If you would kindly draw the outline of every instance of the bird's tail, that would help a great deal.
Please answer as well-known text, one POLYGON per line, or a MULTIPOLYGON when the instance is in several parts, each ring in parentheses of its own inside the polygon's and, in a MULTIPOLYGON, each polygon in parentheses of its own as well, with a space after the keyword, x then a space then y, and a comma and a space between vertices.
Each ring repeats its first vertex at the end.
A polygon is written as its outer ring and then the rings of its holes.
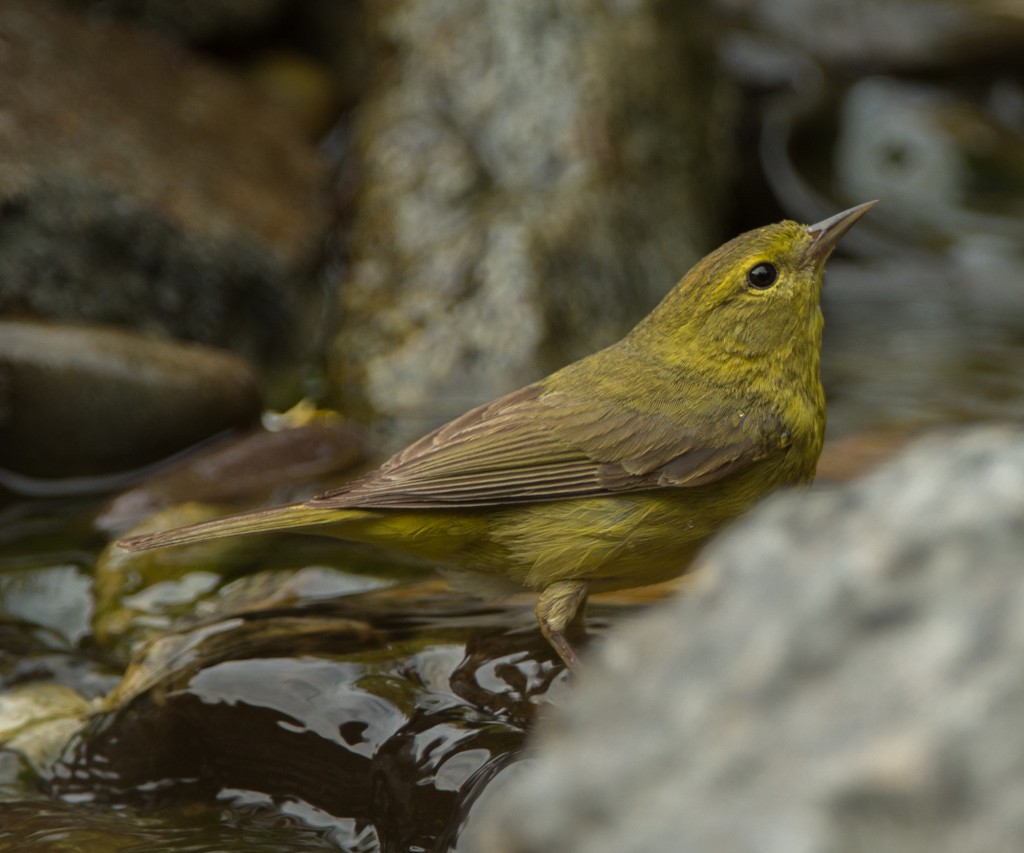
MULTIPOLYGON (((143 551, 247 534, 316 527, 345 520, 348 511, 336 509, 319 509, 299 503, 289 505, 255 510, 222 517, 186 526, 159 532, 130 536, 117 541, 116 545, 130 552, 143 551)), ((354 510, 350 513, 356 516, 361 514, 359 510, 354 510)))

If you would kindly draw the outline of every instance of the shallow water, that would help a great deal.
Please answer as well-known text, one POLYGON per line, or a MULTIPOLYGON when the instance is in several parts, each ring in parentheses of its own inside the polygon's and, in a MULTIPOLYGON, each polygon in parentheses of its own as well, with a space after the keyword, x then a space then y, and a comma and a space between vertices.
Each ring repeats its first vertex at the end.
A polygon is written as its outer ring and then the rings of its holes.
MULTIPOLYGON (((47 565, 51 552, 32 551, 43 540, 34 524, 26 524, 21 554, 11 527, 0 598, 13 613, 0 632, 0 693, 37 702, 0 763, 0 839, 20 850, 219 850, 234 842, 248 849, 430 849, 454 840, 482 790, 520 758, 525 735, 539 709, 566 688, 567 674, 536 630, 530 601, 486 606, 431 579, 430 573, 302 536, 285 545, 293 568, 265 571, 276 590, 268 596, 260 573, 223 584, 197 602, 208 615, 182 618, 137 653, 126 672, 118 654, 97 647, 88 629, 92 599, 84 568, 68 566, 65 548, 58 566, 47 565), (299 577, 313 570, 318 580, 281 595, 285 577, 299 577), (77 701, 63 708, 48 686, 65 684, 77 701), (345 573, 346 558, 361 574, 345 573), (365 583, 371 565, 378 584, 365 583), (119 847, 103 847, 116 832, 119 847)), ((607 609, 598 606, 592 627, 602 628, 607 609)), ((76 512, 67 505, 53 520, 58 525, 76 512)), ((0 734, 5 721, 14 712, 0 704, 0 734)), ((83 542, 79 562, 89 563, 89 547, 83 542)))

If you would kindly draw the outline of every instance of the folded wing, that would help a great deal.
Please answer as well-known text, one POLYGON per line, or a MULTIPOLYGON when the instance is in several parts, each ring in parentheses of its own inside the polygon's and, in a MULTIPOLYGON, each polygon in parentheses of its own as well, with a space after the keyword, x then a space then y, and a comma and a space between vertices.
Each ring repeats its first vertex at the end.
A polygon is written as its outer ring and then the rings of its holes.
POLYGON ((560 391, 546 391, 541 384, 529 386, 469 412, 420 439, 362 479, 308 501, 311 507, 421 508, 480 507, 596 496, 662 488, 694 487, 714 482, 737 472, 783 448, 789 439, 780 424, 770 421, 757 423, 724 410, 693 424, 683 424, 659 411, 641 411, 621 400, 597 400, 560 391))

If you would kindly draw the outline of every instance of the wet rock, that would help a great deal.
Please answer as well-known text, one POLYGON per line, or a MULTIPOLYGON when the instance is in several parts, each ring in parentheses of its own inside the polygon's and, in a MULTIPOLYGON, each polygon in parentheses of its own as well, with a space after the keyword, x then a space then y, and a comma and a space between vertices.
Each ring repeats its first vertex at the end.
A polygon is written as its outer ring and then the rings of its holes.
POLYGON ((735 101, 711 57, 714 31, 701 9, 646 0, 628 4, 426 0, 368 5, 370 33, 386 59, 381 85, 361 104, 356 119, 354 151, 360 179, 350 272, 340 291, 343 322, 334 374, 335 387, 361 387, 371 410, 400 418, 407 437, 504 389, 510 389, 619 337, 715 242, 730 163, 729 122, 735 101))
POLYGON ((1019 847, 1024 828, 1018 804, 1024 796, 1024 746, 1020 721, 1024 712, 1024 431, 989 428, 926 440, 860 482, 830 490, 778 496, 709 547, 691 594, 612 637, 535 742, 538 759, 489 798, 490 809, 468 831, 460 852, 717 850, 746 851, 913 851, 1010 850, 1019 847))
POLYGON ((295 333, 304 309, 303 285, 319 256, 326 225, 325 171, 314 149, 292 128, 288 114, 257 95, 254 88, 140 28, 78 15, 58 3, 9 0, 0 9, 0 77, 5 81, 0 90, 0 313, 161 327, 173 335, 228 347, 260 358, 293 351, 310 336, 295 333))
MULTIPOLYGON (((20 754, 34 770, 49 767, 57 759, 69 740, 82 726, 92 706, 77 692, 63 685, 51 683, 27 685, 0 693, 0 749, 20 754)), ((15 780, 3 779, 8 784, 15 780)))
MULTIPOLYGON (((251 423, 258 416, 262 402, 251 369, 238 357, 200 345, 159 341, 111 328, 27 322, 0 322, 0 465, 15 474, 39 478, 76 477, 122 471, 161 459, 222 431, 251 423)), ((7 485, 17 487, 17 480, 5 474, 7 485)))
MULTIPOLYGON (((118 682, 118 677, 53 631, 17 618, 17 607, 12 607, 12 587, 23 586, 33 588, 36 573, 26 573, 28 583, 18 584, 17 577, 4 572, 0 577, 0 673, 0 786, 12 785, 32 774, 48 770, 62 753, 69 740, 84 724, 89 713, 99 707, 99 697, 109 692, 118 682)), ((53 597, 63 602, 68 598, 59 589, 50 587, 53 597)))
POLYGON ((58 717, 84 714, 88 709, 88 704, 79 694, 62 685, 46 684, 33 689, 17 689, 6 691, 0 695, 0 742, 7 743, 10 739, 19 735, 28 726, 58 717))

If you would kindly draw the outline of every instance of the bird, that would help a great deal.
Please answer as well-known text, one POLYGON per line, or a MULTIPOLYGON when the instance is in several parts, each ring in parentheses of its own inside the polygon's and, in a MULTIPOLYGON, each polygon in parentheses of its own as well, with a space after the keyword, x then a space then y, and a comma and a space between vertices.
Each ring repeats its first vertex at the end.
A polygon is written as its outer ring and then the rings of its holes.
POLYGON ((568 668, 580 668, 572 636, 584 628, 584 606, 589 593, 648 585, 683 575, 703 542, 771 491, 812 481, 823 442, 826 414, 819 367, 823 322, 820 301, 825 263, 839 240, 876 202, 870 200, 809 226, 788 220, 742 233, 701 259, 645 318, 617 342, 528 385, 475 408, 428 433, 367 474, 306 501, 252 510, 166 531, 129 536, 116 544, 132 552, 250 533, 293 530, 385 545, 464 571, 498 579, 538 594, 535 614, 541 632, 568 668))

